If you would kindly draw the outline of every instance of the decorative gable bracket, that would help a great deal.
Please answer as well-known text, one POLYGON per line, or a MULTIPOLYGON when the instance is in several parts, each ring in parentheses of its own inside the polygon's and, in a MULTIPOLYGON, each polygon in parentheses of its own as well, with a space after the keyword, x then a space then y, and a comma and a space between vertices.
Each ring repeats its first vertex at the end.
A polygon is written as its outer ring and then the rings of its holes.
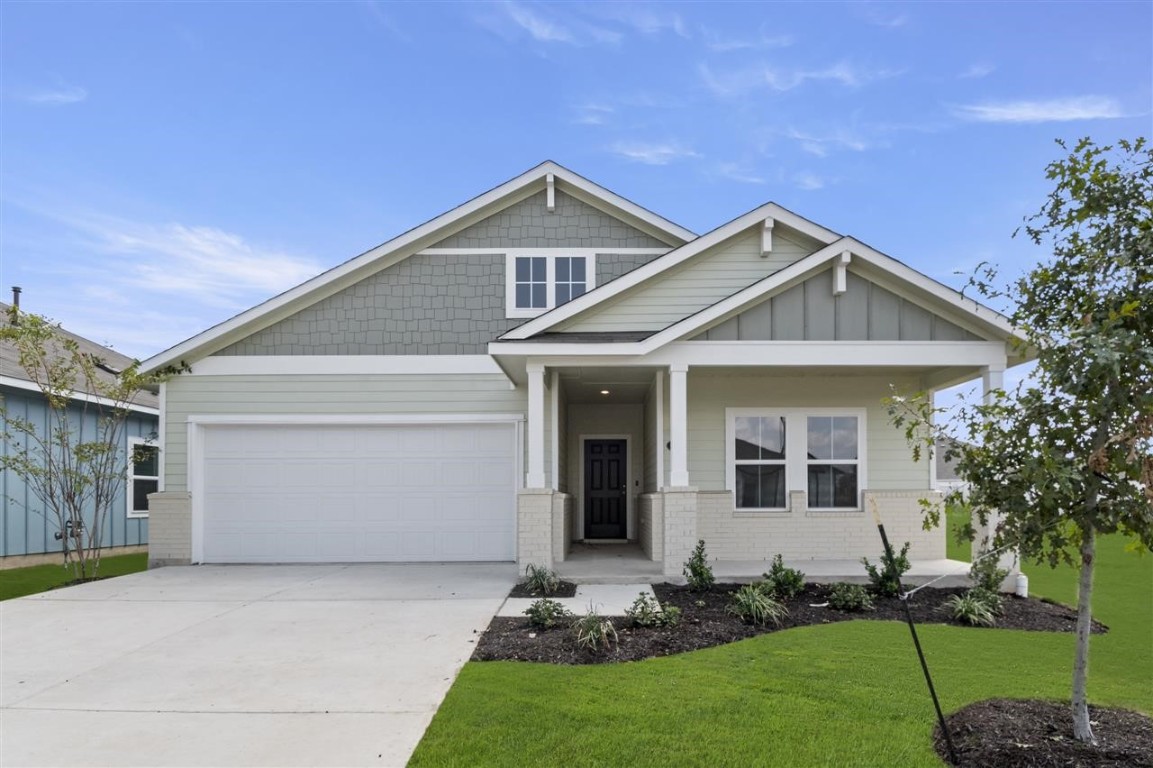
POLYGON ((834 259, 833 266, 833 276, 832 295, 838 296, 846 292, 847 288, 847 267, 850 262, 852 257, 851 252, 846 250, 841 253, 834 259))
POLYGON ((546 174, 546 208, 548 212, 555 212, 555 181, 553 173, 546 174))
POLYGON ((761 257, 764 258, 770 256, 772 249, 772 234, 775 222, 773 218, 769 217, 764 220, 763 224, 761 242, 761 257))

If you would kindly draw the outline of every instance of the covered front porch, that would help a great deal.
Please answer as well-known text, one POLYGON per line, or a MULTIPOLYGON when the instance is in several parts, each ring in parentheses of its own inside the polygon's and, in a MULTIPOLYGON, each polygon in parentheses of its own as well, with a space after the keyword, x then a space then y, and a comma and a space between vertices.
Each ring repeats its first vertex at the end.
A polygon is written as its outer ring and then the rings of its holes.
MULTIPOLYGON (((760 577, 776 553, 817 582, 864 580, 861 556, 877 561, 882 549, 873 516, 879 514, 894 544, 911 543, 912 581, 962 576, 969 566, 945 559, 945 530, 923 530, 921 500, 936 500, 933 461, 914 462, 902 434, 889 424, 881 402, 896 387, 904 392, 939 388, 980 376, 986 389, 999 387, 1005 356, 1003 345, 958 343, 951 358, 902 345, 901 356, 887 364, 879 345, 872 345, 871 354, 843 355, 843 365, 803 365, 778 355, 779 365, 758 364, 745 350, 742 365, 735 355, 716 357, 717 344, 688 342, 713 355, 707 362, 609 359, 540 358, 525 361, 528 396, 525 487, 518 492, 518 563, 548 565, 566 577, 586 583, 678 577, 696 542, 703 538, 719 579, 746 580, 760 577), (747 481, 737 474, 742 446, 736 432, 749 413, 787 414, 791 434, 805 431, 808 419, 850 418, 859 435, 859 452, 843 462, 851 471, 851 503, 831 504, 806 474, 807 462, 788 464, 773 477, 781 500, 749 510, 747 481), (973 360, 978 345, 984 360, 973 360)), ((815 363, 810 350, 792 358, 815 363)), ((790 455, 806 454, 804 444, 790 455)))

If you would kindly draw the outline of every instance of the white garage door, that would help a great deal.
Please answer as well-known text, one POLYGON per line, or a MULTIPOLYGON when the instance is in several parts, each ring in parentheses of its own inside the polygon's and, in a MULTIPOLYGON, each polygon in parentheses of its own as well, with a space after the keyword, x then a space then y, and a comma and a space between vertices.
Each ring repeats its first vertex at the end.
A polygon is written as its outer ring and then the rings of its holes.
POLYGON ((214 425, 203 428, 203 563, 479 561, 514 560, 515 482, 515 430, 511 424, 479 424, 413 425, 214 425))

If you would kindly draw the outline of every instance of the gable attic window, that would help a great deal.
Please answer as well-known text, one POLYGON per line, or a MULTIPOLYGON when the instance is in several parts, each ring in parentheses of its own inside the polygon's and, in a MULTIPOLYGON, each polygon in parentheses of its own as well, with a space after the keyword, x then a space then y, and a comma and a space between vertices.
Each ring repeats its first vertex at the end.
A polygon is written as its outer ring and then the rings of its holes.
POLYGON ((593 289, 594 255, 553 254, 533 252, 508 254, 506 268, 506 316, 514 318, 521 317, 534 317, 563 304, 593 289))

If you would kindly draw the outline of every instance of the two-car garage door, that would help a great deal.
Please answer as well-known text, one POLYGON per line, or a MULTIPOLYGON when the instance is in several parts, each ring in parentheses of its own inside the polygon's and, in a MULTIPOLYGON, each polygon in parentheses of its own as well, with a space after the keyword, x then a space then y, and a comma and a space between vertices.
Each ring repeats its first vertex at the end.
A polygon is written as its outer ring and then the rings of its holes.
POLYGON ((478 561, 514 560, 516 460, 516 431, 510 423, 445 424, 215 424, 202 426, 202 499, 198 506, 202 562, 225 563, 478 561))

